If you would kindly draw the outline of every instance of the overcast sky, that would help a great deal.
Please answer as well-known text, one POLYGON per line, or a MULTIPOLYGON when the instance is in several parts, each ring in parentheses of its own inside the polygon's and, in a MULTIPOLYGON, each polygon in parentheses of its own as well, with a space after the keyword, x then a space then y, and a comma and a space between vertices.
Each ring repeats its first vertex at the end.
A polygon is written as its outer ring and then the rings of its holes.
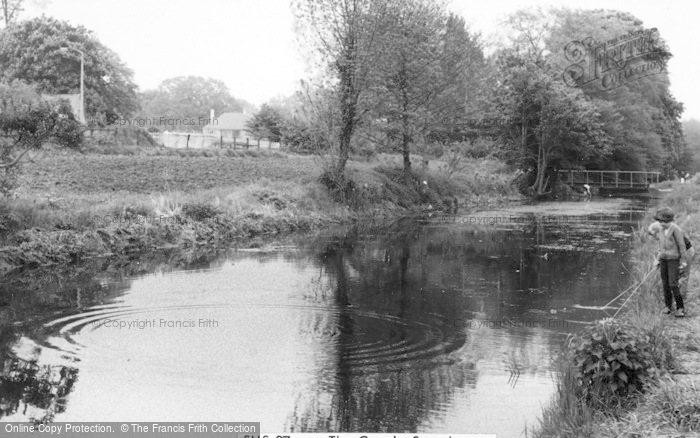
MULTIPOLYGON (((29 6, 21 18, 46 14, 93 30, 102 43, 114 50, 135 73, 135 80, 142 90, 156 87, 164 79, 185 75, 195 75, 220 79, 228 85, 234 97, 245 99, 257 105, 277 95, 289 95, 295 90, 297 81, 305 77, 305 67, 294 31, 294 22, 289 6, 289 0, 124 0, 113 2, 94 0, 39 0, 43 7, 29 6)), ((596 8, 617 9, 630 12, 642 20, 647 28, 656 27, 663 38, 667 41, 674 56, 668 65, 673 93, 685 106, 684 119, 693 118, 700 119, 700 95, 696 72, 700 55, 697 49, 698 6, 678 1, 565 0, 561 1, 513 0, 482 1, 452 0, 451 9, 463 15, 473 30, 480 31, 487 37, 497 33, 503 16, 520 8, 537 5, 564 5, 574 8, 596 8)))

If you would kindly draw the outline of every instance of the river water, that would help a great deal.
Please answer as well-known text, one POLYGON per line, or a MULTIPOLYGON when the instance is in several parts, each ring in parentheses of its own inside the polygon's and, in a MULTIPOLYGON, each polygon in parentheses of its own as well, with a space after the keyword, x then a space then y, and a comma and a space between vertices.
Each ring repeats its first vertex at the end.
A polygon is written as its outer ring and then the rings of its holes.
POLYGON ((366 234, 356 230, 305 238, 292 245, 226 252, 218 257, 192 261, 174 269, 145 270, 134 275, 112 268, 97 273, 89 271, 76 283, 56 278, 28 292, 0 288, 0 359, 0 421, 260 421, 264 432, 415 432, 496 433, 500 436, 518 436, 533 424, 553 393, 552 364, 567 335, 606 313, 591 307, 604 305, 628 285, 630 236, 649 205, 644 201, 619 199, 517 206, 497 211, 402 220, 383 233, 366 234))

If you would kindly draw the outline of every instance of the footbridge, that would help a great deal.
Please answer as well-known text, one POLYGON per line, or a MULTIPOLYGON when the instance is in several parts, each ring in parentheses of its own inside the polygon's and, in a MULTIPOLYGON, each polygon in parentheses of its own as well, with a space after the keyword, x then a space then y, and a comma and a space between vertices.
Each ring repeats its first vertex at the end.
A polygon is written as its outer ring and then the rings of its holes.
POLYGON ((558 175, 561 182, 573 187, 587 185, 591 187, 597 187, 600 192, 644 192, 648 191, 651 184, 658 184, 660 172, 640 171, 620 171, 598 170, 568 170, 558 170, 558 175))

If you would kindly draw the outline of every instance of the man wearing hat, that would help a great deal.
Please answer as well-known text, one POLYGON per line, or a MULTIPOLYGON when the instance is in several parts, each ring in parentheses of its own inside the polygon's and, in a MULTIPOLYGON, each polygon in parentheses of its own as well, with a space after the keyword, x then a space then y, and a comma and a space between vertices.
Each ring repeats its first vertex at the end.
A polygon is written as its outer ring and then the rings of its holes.
POLYGON ((672 314, 673 300, 676 304, 676 317, 685 317, 685 310, 679 282, 681 271, 686 277, 688 273, 688 256, 685 245, 684 234, 681 228, 673 222, 675 214, 670 207, 662 207, 657 210, 653 218, 658 221, 649 226, 649 233, 658 239, 660 243, 655 265, 659 267, 664 293, 664 299, 666 307, 665 314, 672 314))

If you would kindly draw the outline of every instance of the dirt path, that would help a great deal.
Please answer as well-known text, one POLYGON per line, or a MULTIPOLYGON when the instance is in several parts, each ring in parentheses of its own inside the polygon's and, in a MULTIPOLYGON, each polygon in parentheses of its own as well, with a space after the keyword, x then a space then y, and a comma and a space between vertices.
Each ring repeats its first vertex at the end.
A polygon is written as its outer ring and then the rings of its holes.
POLYGON ((700 292, 696 285, 689 294, 686 306, 687 312, 686 318, 676 318, 671 329, 671 334, 674 345, 674 356, 676 360, 676 369, 672 371, 674 380, 687 383, 689 385, 700 385, 700 300, 698 296, 700 292))

